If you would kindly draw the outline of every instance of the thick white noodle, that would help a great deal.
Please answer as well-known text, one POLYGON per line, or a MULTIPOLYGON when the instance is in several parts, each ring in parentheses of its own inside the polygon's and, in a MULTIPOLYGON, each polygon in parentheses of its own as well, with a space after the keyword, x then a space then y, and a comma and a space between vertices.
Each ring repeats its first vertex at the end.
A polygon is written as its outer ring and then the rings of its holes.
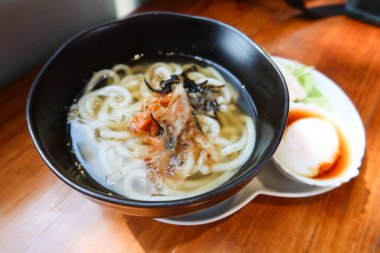
POLYGON ((95 91, 97 95, 106 96, 108 97, 107 101, 111 107, 116 108, 122 108, 127 107, 127 105, 132 101, 132 97, 131 94, 128 89, 122 87, 117 85, 110 85, 95 91))
POLYGON ((102 70, 94 74, 86 86, 84 94, 72 108, 76 108, 81 123, 94 130, 93 137, 97 152, 96 160, 101 172, 116 191, 130 198, 153 201, 178 199, 197 195, 216 187, 224 182, 249 159, 255 144, 255 129, 252 119, 242 115, 231 102, 236 99, 234 90, 214 68, 210 67, 203 68, 196 64, 197 71, 191 71, 186 74, 198 84, 206 82, 210 86, 223 87, 222 92, 216 99, 218 104, 223 112, 218 113, 218 120, 205 115, 197 115, 204 136, 199 136, 194 139, 202 149, 198 154, 189 153, 182 154, 183 160, 180 170, 180 174, 184 181, 179 184, 169 178, 155 184, 159 184, 161 189, 159 193, 167 196, 150 195, 156 192, 153 184, 147 176, 147 171, 144 167, 144 159, 148 157, 149 147, 131 133, 128 125, 129 121, 137 111, 141 110, 144 101, 149 97, 153 96, 153 92, 144 84, 144 77, 153 87, 158 88, 160 80, 169 79, 174 74, 178 75, 187 69, 193 67, 194 64, 181 65, 174 63, 158 62, 148 67, 138 66, 130 67, 123 64, 116 65, 110 70, 102 70), (94 89, 103 78, 107 78, 107 85, 99 89, 94 89), (211 165, 206 162, 211 157, 216 163, 211 165), (123 78, 118 77, 121 70, 123 78))
POLYGON ((120 79, 116 72, 115 72, 111 70, 102 70, 98 72, 94 74, 94 75, 90 80, 86 87, 84 94, 86 94, 92 91, 96 84, 98 84, 100 80, 101 80, 104 78, 112 78, 113 82, 111 82, 116 84, 120 82, 120 79))
POLYGON ((209 167, 205 165, 204 166, 204 162, 206 158, 207 154, 206 152, 202 150, 200 153, 198 160, 196 162, 195 166, 192 168, 193 170, 191 174, 192 175, 199 171, 201 173, 204 175, 210 174, 209 173, 209 167))
POLYGON ((186 159, 182 167, 182 171, 181 174, 186 177, 187 177, 193 174, 192 171, 194 168, 195 163, 193 155, 191 153, 187 153, 186 155, 185 153, 186 159))
POLYGON ((233 142, 233 140, 229 140, 225 138, 221 137, 217 137, 213 138, 208 138, 208 142, 209 141, 213 144, 220 145, 224 147, 225 146, 231 145, 233 142))
POLYGON ((221 151, 221 155, 224 157, 231 154, 239 151, 245 147, 247 142, 249 139, 247 135, 248 130, 245 130, 239 141, 233 143, 228 146, 224 147, 221 151))
POLYGON ((200 122, 202 130, 205 133, 209 136, 211 137, 215 137, 219 136, 220 132, 220 126, 218 122, 214 119, 208 116, 202 115, 198 115, 200 116, 197 116, 200 122))
POLYGON ((232 160, 224 163, 220 163, 215 165, 211 167, 211 171, 214 172, 221 172, 231 170, 233 170, 240 167, 248 160, 252 153, 254 147, 255 141, 255 130, 253 122, 251 118, 247 117, 244 118, 246 118, 246 122, 245 129, 247 138, 246 139, 246 144, 244 148, 239 155, 239 156, 232 160))
POLYGON ((226 83, 225 79, 222 76, 217 70, 214 70, 216 69, 210 66, 209 66, 205 68, 207 69, 205 70, 208 70, 215 78, 221 82, 226 83))
POLYGON ((232 97, 231 88, 229 84, 227 82, 226 85, 224 89, 223 90, 223 94, 224 100, 223 104, 229 104, 231 101, 232 97))
POLYGON ((170 63, 169 65, 172 69, 173 70, 173 74, 180 75, 182 72, 183 71, 181 67, 180 66, 180 65, 174 63, 170 63))
POLYGON ((127 76, 132 74, 132 71, 130 67, 124 64, 119 64, 115 65, 112 69, 112 72, 113 70, 116 74, 119 71, 124 71, 127 76))
POLYGON ((224 182, 233 175, 234 171, 228 171, 221 174, 216 174, 212 179, 208 178, 196 180, 188 180, 184 182, 182 186, 185 190, 178 190, 169 188, 164 186, 162 193, 167 196, 153 196, 149 195, 144 192, 139 192, 135 187, 131 187, 137 182, 140 182, 146 180, 146 172, 142 170, 133 170, 123 179, 123 186, 126 191, 126 196, 132 198, 149 201, 159 201, 179 199, 186 198, 200 194, 208 190, 216 187, 224 182))
POLYGON ((96 118, 96 114, 95 109, 97 101, 98 103, 98 99, 97 95, 93 93, 89 93, 89 94, 83 96, 78 102, 78 112, 81 118, 85 120, 92 120, 96 118))
POLYGON ((132 89, 136 87, 136 88, 141 87, 139 86, 143 83, 144 75, 142 74, 138 74, 136 75, 128 75, 123 78, 120 82, 120 85, 124 87, 132 90, 132 89))
POLYGON ((129 139, 133 137, 131 133, 124 131, 114 131, 109 129, 105 129, 105 128, 103 129, 98 129, 99 137, 104 140, 108 139, 109 140, 116 140, 121 141, 129 139))
POLYGON ((198 84, 205 83, 207 80, 206 86, 210 86, 221 87, 225 85, 225 83, 213 78, 209 78, 205 77, 207 78, 202 78, 198 79, 195 81, 197 85, 198 84))
POLYGON ((197 80, 202 79, 208 78, 203 74, 198 72, 191 72, 186 75, 191 79, 196 81, 197 83, 197 80))

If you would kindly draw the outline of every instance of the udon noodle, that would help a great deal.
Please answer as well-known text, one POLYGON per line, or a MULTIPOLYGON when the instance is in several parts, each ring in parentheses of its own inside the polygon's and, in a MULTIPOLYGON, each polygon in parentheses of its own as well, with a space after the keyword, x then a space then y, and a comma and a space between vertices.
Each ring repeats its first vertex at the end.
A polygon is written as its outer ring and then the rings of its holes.
POLYGON ((73 147, 77 157, 88 173, 100 183, 110 189, 129 198, 149 201, 178 199, 197 195, 213 189, 226 181, 249 159, 255 145, 255 129, 253 120, 239 109, 236 102, 237 98, 236 92, 217 70, 211 66, 203 67, 192 63, 182 64, 158 62, 150 65, 139 65, 132 67, 122 64, 95 73, 87 84, 81 97, 72 105, 68 116, 73 147))

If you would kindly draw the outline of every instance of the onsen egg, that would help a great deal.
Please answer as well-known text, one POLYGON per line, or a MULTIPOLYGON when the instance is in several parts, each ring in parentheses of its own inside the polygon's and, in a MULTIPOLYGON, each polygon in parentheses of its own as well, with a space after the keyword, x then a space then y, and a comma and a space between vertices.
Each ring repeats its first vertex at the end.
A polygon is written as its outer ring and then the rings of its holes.
POLYGON ((288 125, 278 149, 275 155, 275 159, 288 169, 301 176, 308 177, 315 177, 328 171, 333 165, 340 154, 340 143, 337 131, 334 125, 327 120, 312 117, 297 120, 288 125))

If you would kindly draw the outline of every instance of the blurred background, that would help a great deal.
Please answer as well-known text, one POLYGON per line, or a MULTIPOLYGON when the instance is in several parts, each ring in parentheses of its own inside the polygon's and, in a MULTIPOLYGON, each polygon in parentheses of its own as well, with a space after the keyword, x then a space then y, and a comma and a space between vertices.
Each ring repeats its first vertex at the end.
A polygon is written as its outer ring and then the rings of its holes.
MULTIPOLYGON (((42 66, 57 49, 67 40, 79 32, 87 28, 95 26, 126 16, 142 4, 151 0, 68 0, 62 1, 40 0, 0 0, 0 89, 12 83, 26 74, 42 66)), ((313 7, 328 4, 342 4, 347 3, 345 8, 346 14, 357 19, 380 26, 380 0, 282 0, 295 7, 302 10, 306 7, 313 7)), ((308 13, 319 16, 321 12, 317 9, 308 13)), ((323 11, 323 16, 327 16, 332 13, 329 11, 323 11)))
POLYGON ((0 7, 0 89, 10 84, 27 73, 44 64, 59 46, 72 36, 84 29, 120 18, 131 12, 140 5, 149 0, 68 0, 62 1, 40 0, 0 0, 0 7))

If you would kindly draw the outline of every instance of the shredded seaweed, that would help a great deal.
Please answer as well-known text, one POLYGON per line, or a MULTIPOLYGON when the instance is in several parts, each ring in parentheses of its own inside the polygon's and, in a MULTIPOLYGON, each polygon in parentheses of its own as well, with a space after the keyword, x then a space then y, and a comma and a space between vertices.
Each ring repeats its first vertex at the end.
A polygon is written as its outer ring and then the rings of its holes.
MULTIPOLYGON (((186 72, 185 71, 180 74, 183 80, 183 84, 186 91, 191 93, 200 92, 202 88, 200 85, 198 85, 192 80, 188 77, 186 73, 187 73, 190 71, 186 72)), ((195 67, 194 65, 193 67, 195 67)))
POLYGON ((164 91, 160 90, 154 88, 149 84, 145 78, 144 77, 144 82, 148 88, 152 91, 156 93, 158 93, 162 94, 163 92, 164 91))
POLYGON ((160 84, 161 89, 156 89, 151 86, 145 78, 144 77, 144 81, 147 87, 152 91, 156 93, 160 93, 160 94, 164 95, 168 93, 172 92, 173 88, 173 84, 176 84, 180 82, 178 75, 171 75, 171 78, 166 80, 161 81, 160 84))
POLYGON ((166 129, 165 129, 169 138, 169 140, 167 142, 166 148, 170 151, 174 151, 175 144, 175 140, 173 135, 173 131, 171 127, 170 126, 166 126, 166 129))
POLYGON ((144 79, 145 85, 152 91, 164 95, 173 91, 173 86, 181 82, 182 82, 185 90, 189 99, 190 104, 196 112, 197 111, 203 112, 207 115, 216 119, 217 117, 217 112, 219 111, 219 107, 214 97, 213 93, 222 93, 221 89, 225 87, 225 85, 217 86, 209 84, 207 80, 199 84, 198 84, 187 76, 187 73, 194 71, 198 71, 196 66, 192 66, 184 71, 180 75, 173 74, 169 79, 161 81, 160 84, 161 89, 154 88, 150 85, 146 79, 144 79))
POLYGON ((160 130, 159 133, 160 137, 163 133, 164 131, 164 129, 157 120, 153 117, 152 113, 150 113, 150 115, 153 121, 158 125, 160 130))

